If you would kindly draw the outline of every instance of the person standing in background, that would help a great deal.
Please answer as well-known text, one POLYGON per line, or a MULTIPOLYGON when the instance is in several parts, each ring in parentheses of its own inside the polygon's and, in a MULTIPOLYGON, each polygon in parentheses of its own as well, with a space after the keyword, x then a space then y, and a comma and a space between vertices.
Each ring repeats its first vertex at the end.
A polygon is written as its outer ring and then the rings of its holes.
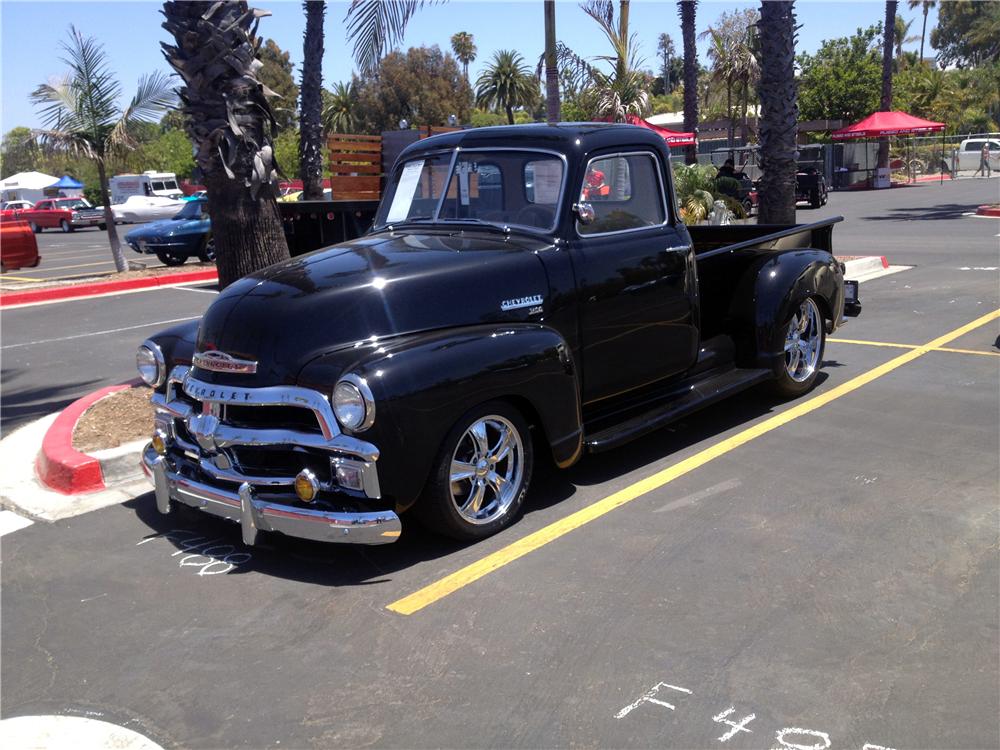
POLYGON ((981 161, 978 170, 973 175, 974 178, 982 172, 986 178, 991 177, 991 166, 989 162, 990 154, 990 144, 988 140, 984 144, 981 151, 981 161))

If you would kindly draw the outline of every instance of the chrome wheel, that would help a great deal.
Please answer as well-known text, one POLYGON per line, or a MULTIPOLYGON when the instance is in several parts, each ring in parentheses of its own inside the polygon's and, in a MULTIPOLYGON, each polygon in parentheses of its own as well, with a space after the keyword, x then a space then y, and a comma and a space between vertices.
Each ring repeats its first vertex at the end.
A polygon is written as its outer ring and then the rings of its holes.
POLYGON ((449 475, 451 499, 463 520, 476 525, 489 523, 505 515, 521 491, 525 460, 523 443, 519 432, 509 420, 499 415, 488 415, 479 418, 462 434, 452 456, 449 475))
POLYGON ((816 370, 820 355, 822 339, 822 318, 815 302, 812 298, 806 298, 791 319, 786 334, 784 347, 785 367, 788 377, 797 383, 801 383, 809 379, 816 370))

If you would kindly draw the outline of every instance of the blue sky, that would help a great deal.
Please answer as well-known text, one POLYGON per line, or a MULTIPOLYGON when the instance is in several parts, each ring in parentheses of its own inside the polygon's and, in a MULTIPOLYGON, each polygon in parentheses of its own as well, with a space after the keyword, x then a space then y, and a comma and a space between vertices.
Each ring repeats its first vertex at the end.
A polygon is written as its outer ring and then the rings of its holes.
MULTIPOLYGON (((128 97, 140 75, 158 69, 170 72, 158 49, 164 39, 158 2, 93 2, 85 1, 61 2, 0 0, 0 107, 0 132, 21 124, 31 127, 40 125, 27 96, 38 84, 64 71, 58 48, 72 22, 85 34, 102 40, 128 97)), ((448 50, 450 35, 462 30, 473 33, 479 54, 470 67, 472 80, 497 48, 517 48, 533 66, 543 48, 542 3, 537 0, 494 2, 490 0, 453 0, 419 10, 408 29, 403 46, 437 45, 448 50)), ((824 39, 850 35, 856 28, 876 23, 884 17, 884 3, 877 0, 842 2, 801 0, 796 4, 799 29, 798 51, 814 51, 824 39)), ((662 31, 671 35, 680 48, 680 31, 676 3, 632 0, 630 27, 638 36, 646 67, 655 69, 657 38, 662 31)), ((298 74, 302 51, 303 12, 299 1, 252 0, 250 5, 272 11, 272 16, 261 21, 260 35, 272 38, 290 53, 298 74)), ((350 49, 345 40, 346 2, 327 2, 324 85, 349 79, 353 68, 350 49)), ((575 2, 557 2, 557 37, 587 57, 604 53, 604 41, 593 21, 586 17, 575 2)), ((726 10, 760 6, 754 2, 719 2, 703 0, 699 3, 697 25, 699 32, 726 10)), ((921 17, 900 1, 899 11, 905 19, 914 19, 910 34, 920 34, 921 17)), ((928 35, 937 18, 933 9, 928 19, 928 35)), ((699 57, 704 63, 704 44, 700 44, 699 57)), ((906 46, 918 50, 919 41, 906 46)))

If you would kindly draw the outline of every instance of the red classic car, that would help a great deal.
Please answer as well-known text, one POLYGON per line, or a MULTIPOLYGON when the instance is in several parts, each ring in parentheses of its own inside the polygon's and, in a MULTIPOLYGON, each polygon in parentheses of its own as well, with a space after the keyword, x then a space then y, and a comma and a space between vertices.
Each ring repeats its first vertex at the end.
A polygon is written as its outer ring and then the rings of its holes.
POLYGON ((0 271, 12 270, 24 267, 36 267, 40 261, 37 248, 37 242, 29 225, 26 221, 5 218, 0 221, 0 271))
POLYGON ((52 198, 38 201, 33 208, 13 211, 15 218, 27 221, 35 233, 47 228, 59 228, 64 232, 71 232, 80 227, 95 226, 105 228, 104 214, 102 209, 93 208, 84 198, 52 198))

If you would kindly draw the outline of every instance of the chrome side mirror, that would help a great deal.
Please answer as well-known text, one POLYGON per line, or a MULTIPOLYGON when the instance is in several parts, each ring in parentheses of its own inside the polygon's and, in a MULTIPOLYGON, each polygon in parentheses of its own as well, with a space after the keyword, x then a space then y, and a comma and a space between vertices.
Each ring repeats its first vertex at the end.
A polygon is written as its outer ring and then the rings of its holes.
POLYGON ((596 218, 596 213, 592 205, 587 202, 580 202, 573 205, 573 209, 577 214, 579 222, 584 225, 588 225, 594 222, 596 218))

